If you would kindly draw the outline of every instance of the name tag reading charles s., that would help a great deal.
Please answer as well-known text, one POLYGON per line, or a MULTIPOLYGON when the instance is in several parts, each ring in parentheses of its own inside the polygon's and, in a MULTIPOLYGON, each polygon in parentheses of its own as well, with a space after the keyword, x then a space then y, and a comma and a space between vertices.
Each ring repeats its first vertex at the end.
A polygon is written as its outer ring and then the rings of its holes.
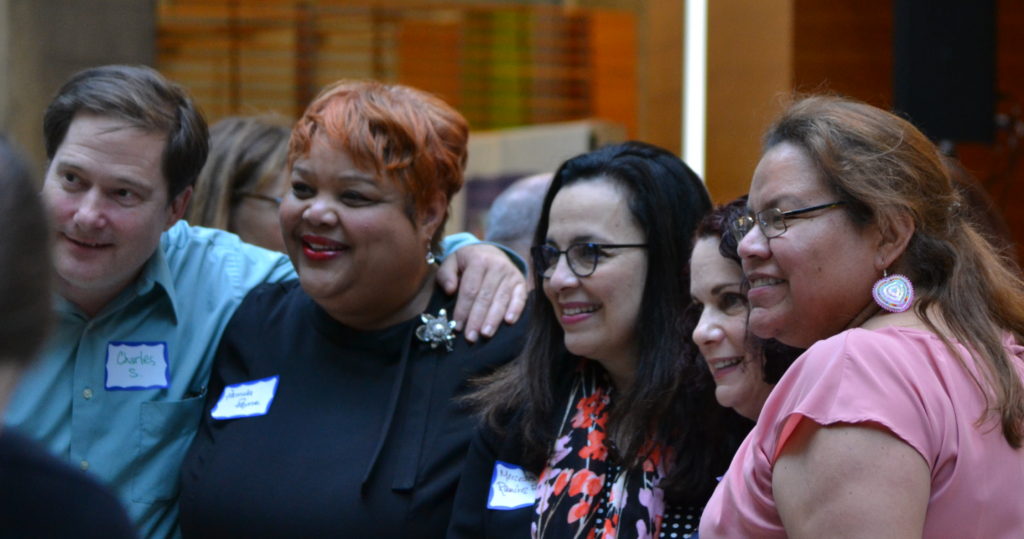
POLYGON ((169 369, 167 355, 167 344, 163 342, 108 342, 106 363, 105 386, 107 390, 139 390, 169 387, 169 369))
POLYGON ((221 396, 211 412, 211 418, 221 420, 266 415, 275 396, 279 377, 273 376, 263 379, 226 386, 221 396))
POLYGON ((518 466, 500 461, 496 461, 492 477, 487 504, 487 509, 504 510, 511 510, 535 504, 537 480, 534 476, 518 466))

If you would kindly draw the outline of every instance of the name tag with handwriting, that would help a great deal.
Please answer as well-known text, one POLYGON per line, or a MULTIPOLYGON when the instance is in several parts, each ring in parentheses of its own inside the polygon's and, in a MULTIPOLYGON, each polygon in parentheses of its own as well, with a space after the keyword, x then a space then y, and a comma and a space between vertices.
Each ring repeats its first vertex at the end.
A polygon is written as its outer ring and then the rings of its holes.
POLYGON ((279 378, 278 375, 258 380, 226 386, 221 396, 211 412, 211 418, 218 420, 222 420, 265 415, 268 411, 275 396, 279 378))
POLYGON ((105 388, 109 390, 139 390, 169 387, 169 371, 167 355, 167 344, 163 342, 108 342, 106 364, 105 388))
POLYGON ((537 478, 518 466, 500 461, 496 461, 492 477, 487 504, 487 509, 504 510, 511 510, 535 504, 536 494, 537 478))

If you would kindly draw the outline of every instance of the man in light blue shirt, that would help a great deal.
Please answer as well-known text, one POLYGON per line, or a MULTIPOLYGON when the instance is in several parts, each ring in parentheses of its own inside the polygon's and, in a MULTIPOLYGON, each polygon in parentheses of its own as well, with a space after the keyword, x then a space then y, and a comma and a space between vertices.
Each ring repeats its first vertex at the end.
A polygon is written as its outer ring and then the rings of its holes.
MULTIPOLYGON (((296 277, 286 256, 246 244, 230 233, 189 226, 180 220, 208 151, 207 126, 185 91, 146 67, 108 66, 83 71, 68 80, 46 110, 44 128, 49 164, 42 192, 56 230, 53 238, 58 292, 58 325, 39 362, 25 374, 10 403, 5 422, 41 442, 73 465, 96 475, 116 491, 144 537, 176 536, 178 477, 181 461, 197 428, 213 358, 222 330, 247 292, 260 283, 296 277)), ((522 307, 522 279, 503 255, 479 254, 475 262, 458 261, 458 266, 467 266, 462 281, 480 301, 459 299, 463 311, 478 318, 465 324, 491 334, 501 318, 515 319, 522 307)), ((453 289, 456 269, 449 267, 443 277, 453 289)))

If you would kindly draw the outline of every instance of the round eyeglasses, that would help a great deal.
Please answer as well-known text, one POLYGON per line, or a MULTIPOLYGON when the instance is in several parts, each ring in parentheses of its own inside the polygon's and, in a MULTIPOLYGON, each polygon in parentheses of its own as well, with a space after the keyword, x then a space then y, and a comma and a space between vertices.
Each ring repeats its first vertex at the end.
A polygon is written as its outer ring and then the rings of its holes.
POLYGON ((646 248, 647 244, 605 244, 589 243, 573 243, 564 250, 560 250, 551 245, 539 245, 531 247, 531 253, 536 273, 544 278, 550 278, 553 274, 561 255, 565 254, 570 271, 576 276, 582 278, 592 275, 595 271, 600 259, 606 255, 605 250, 623 248, 646 248))
POLYGON ((830 203, 812 206, 784 212, 777 208, 769 208, 753 214, 748 210, 747 214, 739 217, 729 224, 729 231, 737 242, 741 241, 753 227, 755 222, 764 236, 770 239, 780 236, 788 230, 786 219, 805 218, 815 217, 802 215, 814 211, 831 209, 843 205, 846 201, 837 201, 830 203))

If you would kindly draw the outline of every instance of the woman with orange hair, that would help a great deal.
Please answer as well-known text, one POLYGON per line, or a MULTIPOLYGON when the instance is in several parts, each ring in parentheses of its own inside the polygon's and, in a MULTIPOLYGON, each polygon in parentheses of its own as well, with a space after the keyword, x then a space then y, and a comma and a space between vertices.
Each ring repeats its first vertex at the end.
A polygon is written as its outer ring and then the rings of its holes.
POLYGON ((521 347, 519 328, 505 328, 489 341, 469 345, 447 320, 454 301, 434 282, 434 259, 450 199, 462 185, 469 131, 463 116, 435 97, 405 86, 343 81, 325 89, 297 123, 290 142, 286 171, 292 188, 281 203, 280 217, 285 246, 300 279, 256 289, 246 298, 225 331, 210 385, 203 423, 186 460, 182 473, 181 524, 185 536, 275 536, 430 537, 443 535, 473 422, 457 399, 468 378, 486 373, 514 357, 521 347))

